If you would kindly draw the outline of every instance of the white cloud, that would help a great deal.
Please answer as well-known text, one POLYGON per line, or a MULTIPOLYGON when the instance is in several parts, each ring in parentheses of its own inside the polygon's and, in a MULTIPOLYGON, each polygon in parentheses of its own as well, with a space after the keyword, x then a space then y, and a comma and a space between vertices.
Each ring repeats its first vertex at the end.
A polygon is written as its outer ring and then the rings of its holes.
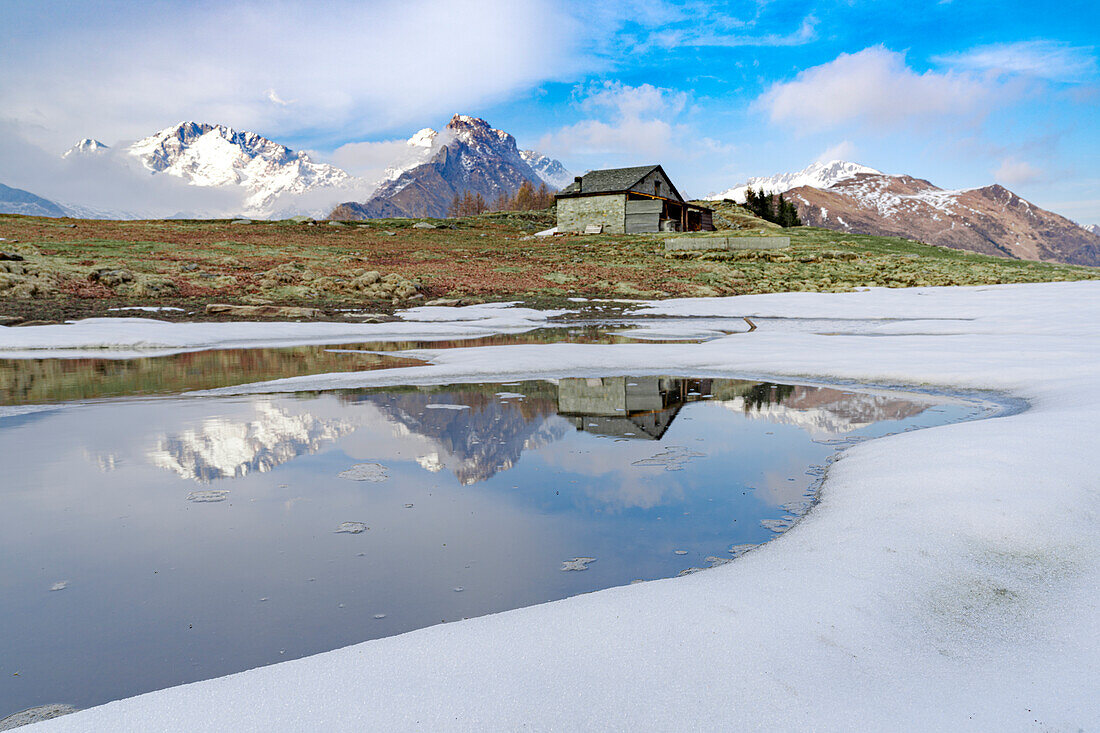
POLYGON ((271 102, 280 106, 286 106, 295 102, 293 100, 289 102, 284 100, 279 97, 276 91, 272 88, 267 90, 265 94, 266 96, 271 102))
POLYGON ((997 182, 1010 185, 1019 185, 1031 183, 1041 180, 1044 174, 1042 170, 1024 161, 1010 157, 1002 160, 999 167, 991 173, 997 182))
POLYGON ((803 131, 809 131, 856 125, 880 132, 909 128, 916 124, 934 119, 966 123, 979 120, 994 105, 999 90, 970 75, 963 73, 930 71, 919 73, 908 66, 904 55, 876 45, 853 54, 841 54, 833 61, 801 71, 793 81, 776 83, 757 99, 756 105, 767 111, 773 121, 786 123, 803 131))
POLYGON ((648 38, 648 43, 664 48, 685 47, 776 47, 801 46, 817 39, 816 27, 820 21, 812 14, 804 18, 797 29, 787 34, 745 32, 744 28, 750 24, 742 24, 734 31, 728 27, 724 29, 711 23, 700 23, 697 18, 692 18, 690 24, 680 29, 657 30, 648 38))
POLYGON ((388 166, 401 162, 409 153, 409 147, 405 139, 350 143, 338 147, 330 156, 332 163, 354 175, 370 180, 377 180, 388 166))
POLYGON ((1093 47, 1073 46, 1062 42, 1047 40, 1036 40, 1022 42, 985 45, 960 53, 934 57, 935 62, 965 70, 1026 76, 1060 82, 1080 82, 1095 78, 1098 72, 1097 61, 1093 47))
POLYGON ((224 123, 276 138, 309 134, 311 146, 320 147, 491 103, 546 80, 569 75, 589 61, 577 52, 585 37, 570 16, 546 0, 379 0, 369 3, 340 0, 319 5, 298 0, 250 1, 225 5, 214 3, 163 3, 99 5, 98 15, 77 7, 71 15, 45 2, 21 7, 12 22, 0 25, 0 100, 6 117, 36 130, 35 141, 59 152, 89 134, 109 142, 139 138, 182 119, 224 123))
POLYGON ((850 161, 855 159, 857 152, 856 146, 848 140, 844 140, 826 149, 816 158, 816 162, 830 162, 835 160, 850 161))
POLYGON ((656 161, 675 147, 675 139, 684 129, 673 121, 685 109, 688 97, 685 93, 646 84, 630 86, 617 82, 606 82, 601 85, 580 88, 575 93, 577 107, 594 117, 562 128, 543 137, 539 143, 539 149, 557 157, 596 155, 641 156, 648 162, 656 161))

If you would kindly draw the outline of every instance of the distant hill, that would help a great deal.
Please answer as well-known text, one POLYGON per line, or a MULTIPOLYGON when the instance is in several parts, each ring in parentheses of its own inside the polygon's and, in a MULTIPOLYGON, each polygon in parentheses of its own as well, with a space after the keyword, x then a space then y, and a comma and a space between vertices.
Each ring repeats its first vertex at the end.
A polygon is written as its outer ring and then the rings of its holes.
POLYGON ((0 184, 0 213, 50 217, 65 217, 69 215, 62 207, 51 201, 24 190, 10 187, 0 184))
POLYGON ((1027 201, 1000 185, 960 190, 944 190, 925 180, 907 176, 862 173, 823 189, 804 186, 789 190, 785 197, 796 205, 803 224, 836 230, 884 236, 900 236, 928 243, 993 255, 1094 266, 1100 265, 1100 237, 1065 218, 1027 201))
POLYGON ((932 244, 997 256, 1095 266, 1100 266, 1100 233, 1027 201, 1000 185, 960 190, 943 190, 928 181, 907 175, 890 175, 860 164, 846 161, 813 164, 802 171, 755 178, 706 198, 713 201, 731 200, 743 203, 748 188, 773 194, 781 193, 797 207, 802 224, 861 234, 902 237, 932 244))
POLYGON ((387 171, 389 178, 364 202, 347 202, 336 207, 330 215, 332 219, 364 219, 390 217, 445 217, 455 196, 468 192, 481 195, 490 204, 502 195, 512 196, 525 181, 537 186, 545 183, 557 191, 560 182, 572 180, 572 176, 560 163, 534 151, 520 151, 513 136, 492 127, 483 119, 456 114, 442 131, 422 130, 407 141, 411 154, 405 167, 392 167, 387 171))

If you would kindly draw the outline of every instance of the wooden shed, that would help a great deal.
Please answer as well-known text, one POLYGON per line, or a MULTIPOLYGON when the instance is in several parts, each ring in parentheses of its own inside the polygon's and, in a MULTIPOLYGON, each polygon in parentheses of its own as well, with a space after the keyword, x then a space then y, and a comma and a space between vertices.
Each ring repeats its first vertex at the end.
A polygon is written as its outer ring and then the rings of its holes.
POLYGON ((582 232, 598 227, 609 233, 639 233, 669 231, 714 231, 712 209, 685 202, 660 165, 648 166, 591 171, 575 178, 574 182, 556 195, 557 227, 558 232, 582 232))

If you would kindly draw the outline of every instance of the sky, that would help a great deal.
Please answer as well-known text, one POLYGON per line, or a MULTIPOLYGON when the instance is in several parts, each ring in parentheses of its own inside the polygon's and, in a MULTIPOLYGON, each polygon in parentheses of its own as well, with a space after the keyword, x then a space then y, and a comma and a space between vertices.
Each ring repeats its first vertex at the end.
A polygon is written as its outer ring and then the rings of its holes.
POLYGON ((454 112, 478 116, 575 170, 661 162, 682 192, 696 197, 731 187, 751 176, 798 170, 817 160, 846 159, 892 173, 911 174, 949 189, 1000 183, 1039 205, 1086 224, 1100 221, 1100 2, 1071 0, 1046 8, 1030 2, 969 0, 818 0, 554 2, 543 0, 378 0, 371 2, 176 2, 77 2, 0 0, 0 182, 47 195, 45 174, 59 154, 83 137, 112 144, 140 138, 186 119, 250 130, 366 177, 376 175, 399 154, 404 139, 423 127, 441 128, 454 112))

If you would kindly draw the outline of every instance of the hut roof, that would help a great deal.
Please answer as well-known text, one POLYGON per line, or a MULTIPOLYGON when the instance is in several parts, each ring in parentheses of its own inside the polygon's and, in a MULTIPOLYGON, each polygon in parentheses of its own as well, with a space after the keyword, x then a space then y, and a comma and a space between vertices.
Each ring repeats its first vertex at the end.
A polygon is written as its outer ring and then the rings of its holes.
POLYGON ((608 193, 626 191, 636 184, 652 171, 660 167, 659 165, 649 165, 625 168, 607 169, 591 171, 583 175, 579 192, 576 182, 570 184, 561 191, 562 194, 577 193, 608 193))

